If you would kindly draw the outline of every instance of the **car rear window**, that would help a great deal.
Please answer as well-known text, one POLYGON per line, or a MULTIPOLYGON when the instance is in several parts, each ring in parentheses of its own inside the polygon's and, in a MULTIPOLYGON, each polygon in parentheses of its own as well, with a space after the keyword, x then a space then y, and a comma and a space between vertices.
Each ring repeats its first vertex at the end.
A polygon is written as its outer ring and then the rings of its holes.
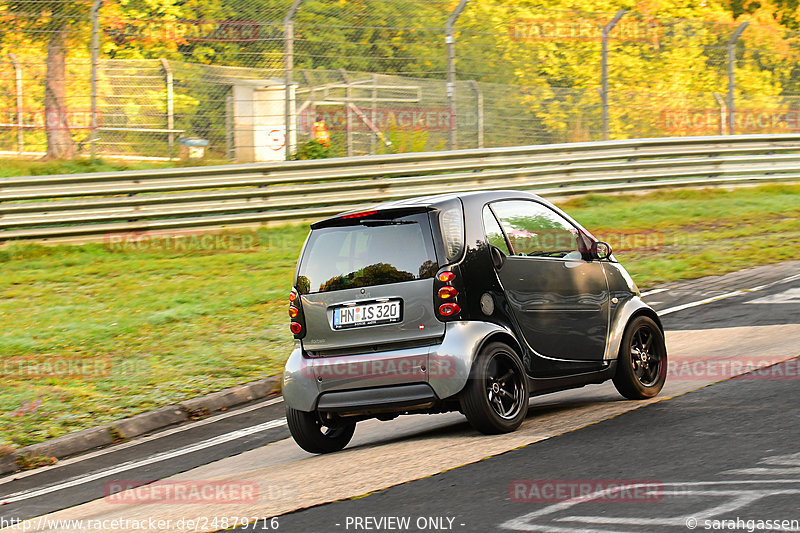
POLYGON ((312 231, 305 248, 295 284, 300 293, 323 292, 409 281, 433 277, 438 269, 432 241, 430 225, 427 214, 415 214, 393 218, 380 218, 380 216, 354 220, 351 225, 320 228, 312 231))

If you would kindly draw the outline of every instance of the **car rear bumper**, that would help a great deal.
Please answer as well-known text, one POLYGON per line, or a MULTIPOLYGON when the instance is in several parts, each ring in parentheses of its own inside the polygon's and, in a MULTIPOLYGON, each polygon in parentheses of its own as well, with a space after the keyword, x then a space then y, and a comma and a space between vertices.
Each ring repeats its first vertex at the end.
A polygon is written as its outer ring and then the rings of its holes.
POLYGON ((304 411, 334 407, 341 412, 349 411, 348 402, 352 402, 354 409, 360 401, 371 401, 384 411, 399 410, 410 405, 425 404, 450 397, 461 391, 467 382, 474 357, 487 338, 496 333, 510 333, 499 325, 478 321, 447 322, 445 334, 440 343, 428 346, 342 356, 308 357, 298 342, 286 364, 283 380, 283 398, 290 407, 304 411), (429 388, 434 393, 434 398, 422 397, 420 383, 429 388), (420 398, 408 397, 409 404, 402 399, 404 392, 413 391, 420 394, 420 398), (387 399, 384 406, 380 405, 382 396, 387 399), (394 393, 400 393, 400 398, 391 399, 394 393))
POLYGON ((344 415, 351 414, 365 414, 370 415, 409 409, 418 409, 432 406, 439 400, 428 383, 415 383, 413 384, 399 385, 384 387, 339 391, 333 391, 322 393, 319 398, 317 407, 320 411, 331 412, 344 415))

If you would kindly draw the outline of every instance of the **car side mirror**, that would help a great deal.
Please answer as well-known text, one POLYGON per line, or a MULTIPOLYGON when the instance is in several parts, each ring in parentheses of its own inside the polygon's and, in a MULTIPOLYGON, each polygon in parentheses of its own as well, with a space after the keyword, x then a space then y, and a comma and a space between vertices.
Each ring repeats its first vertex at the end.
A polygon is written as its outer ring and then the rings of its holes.
POLYGON ((501 269, 505 262, 506 258, 506 254, 497 247, 493 245, 489 245, 492 261, 496 269, 501 269))
POLYGON ((594 243, 593 247, 594 254, 596 258, 600 260, 607 259, 612 255, 612 249, 611 245, 603 241, 599 241, 594 243))

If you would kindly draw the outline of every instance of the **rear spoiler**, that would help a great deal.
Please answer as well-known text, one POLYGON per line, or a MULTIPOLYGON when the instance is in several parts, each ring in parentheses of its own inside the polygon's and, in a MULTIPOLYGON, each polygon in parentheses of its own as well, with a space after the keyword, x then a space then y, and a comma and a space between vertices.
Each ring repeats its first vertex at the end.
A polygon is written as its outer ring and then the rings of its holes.
POLYGON ((432 205, 415 205, 411 206, 376 208, 370 208, 366 209, 349 211, 311 224, 311 229, 313 230, 330 227, 334 227, 349 226, 357 224, 362 220, 368 220, 372 219, 377 220, 393 219, 412 214, 426 213, 435 209, 432 205))

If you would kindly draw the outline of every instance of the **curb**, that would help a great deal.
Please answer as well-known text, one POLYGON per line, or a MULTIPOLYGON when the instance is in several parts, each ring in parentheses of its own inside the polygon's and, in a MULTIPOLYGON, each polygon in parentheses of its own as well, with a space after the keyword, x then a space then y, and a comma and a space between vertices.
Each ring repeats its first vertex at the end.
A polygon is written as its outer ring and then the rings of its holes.
POLYGON ((280 395, 282 375, 275 375, 256 381, 233 387, 147 412, 107 424, 90 428, 18 449, 8 456, 0 457, 0 475, 20 471, 19 461, 36 457, 63 458, 112 444, 122 439, 128 439, 221 410, 255 400, 280 395))

